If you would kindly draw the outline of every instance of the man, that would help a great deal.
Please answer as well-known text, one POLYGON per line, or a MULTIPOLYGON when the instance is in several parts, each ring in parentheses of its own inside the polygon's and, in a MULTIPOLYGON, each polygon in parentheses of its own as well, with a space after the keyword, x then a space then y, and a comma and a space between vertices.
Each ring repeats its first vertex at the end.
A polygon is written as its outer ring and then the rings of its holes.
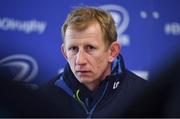
POLYGON ((120 54, 120 46, 117 40, 117 34, 114 21, 111 15, 103 10, 97 8, 89 7, 82 8, 78 8, 72 11, 67 18, 62 28, 63 43, 61 47, 61 51, 68 63, 64 68, 64 72, 60 74, 52 81, 48 84, 45 90, 49 92, 49 97, 53 104, 60 107, 59 113, 51 116, 55 117, 85 117, 89 118, 94 117, 122 117, 129 103, 137 93, 145 84, 145 80, 137 76, 125 68, 122 57, 120 54), (61 111, 67 112, 62 114, 61 111))

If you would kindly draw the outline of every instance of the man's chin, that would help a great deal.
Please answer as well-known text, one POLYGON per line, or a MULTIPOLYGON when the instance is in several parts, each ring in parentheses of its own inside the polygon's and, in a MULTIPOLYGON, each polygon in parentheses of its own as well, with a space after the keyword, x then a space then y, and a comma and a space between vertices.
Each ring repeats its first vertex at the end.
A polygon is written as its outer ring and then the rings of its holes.
POLYGON ((88 77, 77 77, 78 81, 83 84, 88 84, 93 82, 92 79, 91 77, 91 79, 88 77))

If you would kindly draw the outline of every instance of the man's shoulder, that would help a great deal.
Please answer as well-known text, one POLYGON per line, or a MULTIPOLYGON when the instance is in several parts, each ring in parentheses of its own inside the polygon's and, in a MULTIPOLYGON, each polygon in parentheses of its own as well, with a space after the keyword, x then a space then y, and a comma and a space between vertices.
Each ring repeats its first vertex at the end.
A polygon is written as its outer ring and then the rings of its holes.
POLYGON ((148 81, 144 79, 131 71, 127 70, 126 69, 126 74, 125 78, 131 81, 131 80, 134 81, 141 82, 144 83, 142 82, 146 83, 148 81))
POLYGON ((123 83, 126 89, 128 90, 128 89, 132 91, 132 90, 136 91, 134 90, 141 90, 141 89, 146 87, 148 85, 148 81, 142 78, 131 71, 127 70, 126 69, 126 74, 123 80, 123 83))

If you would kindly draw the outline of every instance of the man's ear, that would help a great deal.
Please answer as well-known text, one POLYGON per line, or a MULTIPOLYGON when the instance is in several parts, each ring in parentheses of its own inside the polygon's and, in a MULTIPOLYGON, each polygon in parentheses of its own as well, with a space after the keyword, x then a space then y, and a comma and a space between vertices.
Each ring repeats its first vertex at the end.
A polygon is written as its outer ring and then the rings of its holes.
POLYGON ((109 49, 110 50, 109 61, 109 62, 113 62, 119 54, 120 52, 120 44, 116 41, 112 43, 109 49))
POLYGON ((61 52, 67 61, 67 53, 66 52, 64 42, 61 46, 61 52))

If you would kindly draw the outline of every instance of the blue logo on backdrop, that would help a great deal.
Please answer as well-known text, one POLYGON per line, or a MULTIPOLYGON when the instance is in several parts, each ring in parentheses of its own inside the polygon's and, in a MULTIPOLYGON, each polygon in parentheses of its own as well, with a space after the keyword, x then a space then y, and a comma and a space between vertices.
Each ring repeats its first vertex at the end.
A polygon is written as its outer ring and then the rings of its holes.
POLYGON ((176 36, 180 35, 180 23, 176 22, 172 22, 170 23, 166 23, 164 27, 164 31, 166 35, 169 35, 176 36))
POLYGON ((129 24, 129 15, 126 9, 121 6, 117 5, 101 5, 103 6, 98 6, 101 8, 106 10, 110 12, 112 16, 115 21, 118 35, 118 41, 119 41, 121 45, 126 46, 130 45, 129 35, 122 34, 124 33, 124 32, 127 28, 129 24))
POLYGON ((17 70, 14 70, 16 74, 15 75, 14 79, 13 80, 19 81, 28 82, 32 81, 36 76, 38 72, 38 66, 36 60, 31 57, 27 55, 17 54, 16 55, 12 55, 4 58, 0 60, 0 66, 6 66, 13 70, 13 68, 17 70))
POLYGON ((25 21, 19 20, 13 19, 15 18, 11 18, 3 17, 5 18, 0 18, 0 29, 4 31, 9 31, 7 30, 16 31, 21 31, 27 34, 29 34, 33 32, 38 32, 36 33, 41 34, 45 31, 47 24, 46 22, 40 21, 34 20, 36 19, 25 21))

